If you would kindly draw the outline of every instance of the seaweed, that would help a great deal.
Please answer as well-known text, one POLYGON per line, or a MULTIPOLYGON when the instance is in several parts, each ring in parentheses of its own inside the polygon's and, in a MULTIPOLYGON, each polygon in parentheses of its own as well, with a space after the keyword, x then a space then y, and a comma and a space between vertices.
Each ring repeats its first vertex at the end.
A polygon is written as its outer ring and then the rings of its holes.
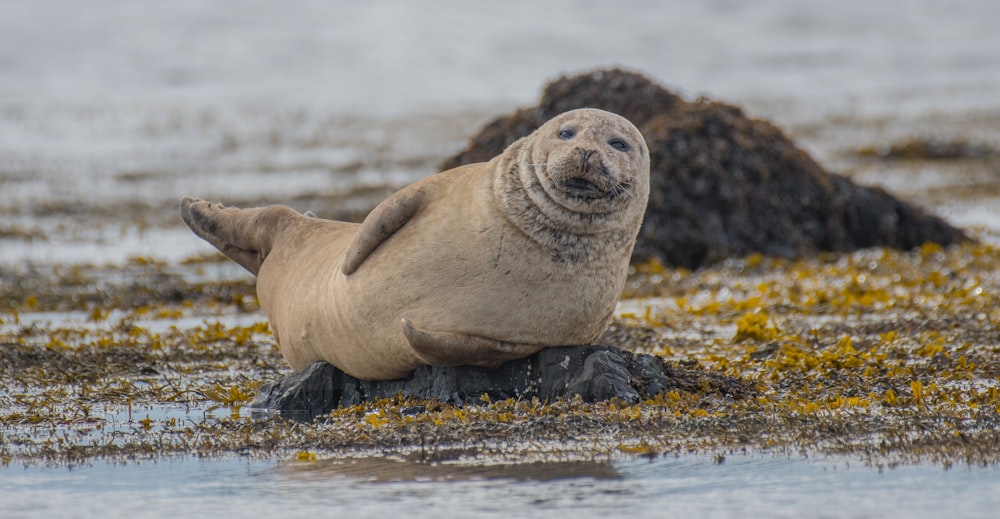
POLYGON ((601 343, 657 356, 677 375, 696 373, 668 391, 636 402, 485 398, 475 406, 396 397, 339 408, 309 424, 246 412, 260 385, 289 373, 245 279, 191 282, 206 265, 201 260, 178 265, 135 260, 125 267, 97 267, 34 269, 37 280, 18 277, 20 290, 7 289, 0 322, 0 460, 5 464, 77 464, 102 460, 133 462, 179 455, 277 457, 310 460, 378 453, 431 462, 462 457, 499 461, 576 460, 698 452, 719 456, 742 451, 804 455, 846 454, 880 466, 929 461, 946 465, 1000 462, 1000 280, 996 270, 1000 250, 988 245, 969 243, 945 248, 931 243, 910 252, 879 248, 793 260, 750 255, 691 272, 654 261, 634 265, 620 310, 601 343), (131 295, 140 279, 183 280, 178 300, 131 295), (733 396, 715 385, 716 380, 743 380, 753 391, 733 396), (89 296, 59 300, 84 285, 89 296))

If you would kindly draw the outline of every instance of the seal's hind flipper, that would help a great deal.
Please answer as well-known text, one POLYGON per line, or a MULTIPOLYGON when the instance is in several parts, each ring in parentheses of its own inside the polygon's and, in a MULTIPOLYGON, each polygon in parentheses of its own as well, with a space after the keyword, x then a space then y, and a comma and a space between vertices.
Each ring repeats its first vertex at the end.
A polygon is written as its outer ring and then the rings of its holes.
POLYGON ((504 362, 529 356, 540 350, 543 346, 505 342, 486 337, 468 334, 441 332, 429 332, 415 328, 409 320, 404 318, 402 321, 403 333, 410 345, 422 360, 433 366, 449 366, 468 365, 492 367, 498 366, 504 362))
POLYGON ((407 188, 396 193, 382 202, 366 217, 346 252, 342 270, 345 275, 349 275, 356 271, 360 266, 379 245, 408 222, 417 212, 423 204, 423 192, 418 189, 407 188))
POLYGON ((214 246, 221 252, 255 275, 271 249, 274 239, 274 234, 280 230, 280 225, 289 216, 298 214, 285 206, 273 206, 265 208, 241 209, 186 196, 181 202, 180 207, 181 216, 194 233, 214 246))

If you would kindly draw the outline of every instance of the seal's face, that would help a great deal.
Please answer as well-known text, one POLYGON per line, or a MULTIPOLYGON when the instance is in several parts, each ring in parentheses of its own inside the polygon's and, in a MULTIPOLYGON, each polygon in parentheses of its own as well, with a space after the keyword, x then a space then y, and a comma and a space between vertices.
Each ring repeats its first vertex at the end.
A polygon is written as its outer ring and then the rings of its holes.
POLYGON ((649 159, 645 142, 638 130, 626 119, 605 111, 590 109, 582 109, 564 113, 549 121, 537 130, 531 139, 530 159, 533 173, 551 201, 574 213, 597 214, 623 211, 648 195, 648 181, 649 159))

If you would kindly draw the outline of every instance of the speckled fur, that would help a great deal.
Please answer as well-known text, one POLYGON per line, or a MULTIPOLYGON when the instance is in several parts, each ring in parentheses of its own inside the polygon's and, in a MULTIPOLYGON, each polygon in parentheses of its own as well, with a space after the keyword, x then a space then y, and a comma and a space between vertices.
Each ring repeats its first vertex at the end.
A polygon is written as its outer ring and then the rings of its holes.
POLYGON ((193 231, 258 276, 258 295, 285 357, 295 370, 322 359, 357 377, 367 379, 399 379, 421 365, 491 365, 531 354, 547 346, 590 343, 606 328, 624 284, 631 255, 649 193, 649 153, 640 133, 625 119, 601 110, 583 109, 560 114, 489 162, 464 166, 429 177, 397 192, 377 207, 361 225, 304 217, 282 206, 243 210, 188 198, 182 202, 182 215, 193 231))

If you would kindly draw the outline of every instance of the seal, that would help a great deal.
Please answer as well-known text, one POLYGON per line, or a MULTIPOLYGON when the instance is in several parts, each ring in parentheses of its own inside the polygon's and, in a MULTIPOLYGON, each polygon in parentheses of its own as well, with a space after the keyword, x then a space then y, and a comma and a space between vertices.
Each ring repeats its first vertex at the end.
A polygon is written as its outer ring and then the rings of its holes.
POLYGON ((284 358, 296 370, 321 359, 360 379, 387 380, 402 378, 423 364, 495 366, 509 360, 529 356, 545 347, 592 343, 605 330, 620 296, 649 195, 649 151, 641 134, 626 118, 596 109, 579 109, 556 116, 488 162, 467 165, 430 176, 400 190, 378 205, 360 225, 305 216, 285 206, 241 209, 188 197, 181 200, 181 216, 194 233, 257 276, 257 293, 284 358))

